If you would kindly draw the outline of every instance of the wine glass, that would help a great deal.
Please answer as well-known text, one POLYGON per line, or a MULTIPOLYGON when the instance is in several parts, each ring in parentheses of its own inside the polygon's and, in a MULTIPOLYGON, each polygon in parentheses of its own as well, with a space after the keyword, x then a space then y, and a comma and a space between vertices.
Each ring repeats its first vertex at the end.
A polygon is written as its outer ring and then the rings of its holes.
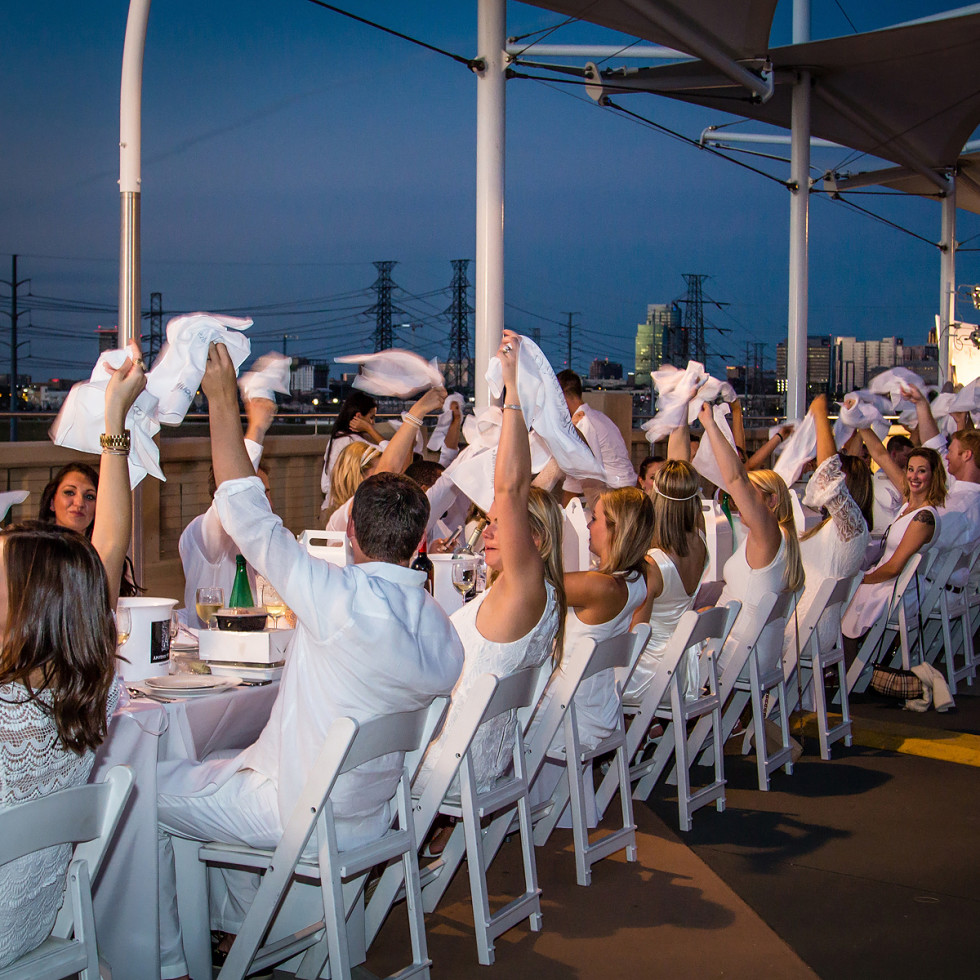
POLYGON ((273 622, 273 628, 279 628, 279 619, 287 613, 287 606, 285 602, 274 587, 269 582, 264 582, 261 587, 261 604, 266 607, 268 616, 272 618, 273 622))
POLYGON ((453 586, 462 597, 464 602, 473 597, 476 592, 478 574, 480 559, 474 556, 462 556, 452 558, 452 580, 453 586))
POLYGON ((115 610, 115 618, 117 634, 117 646, 123 646, 128 640, 131 632, 132 622, 131 610, 127 607, 121 606, 115 610))
POLYGON ((224 606, 224 597, 223 588, 211 586, 197 589, 195 597, 197 615, 207 629, 213 629, 217 628, 215 617, 218 610, 224 606))

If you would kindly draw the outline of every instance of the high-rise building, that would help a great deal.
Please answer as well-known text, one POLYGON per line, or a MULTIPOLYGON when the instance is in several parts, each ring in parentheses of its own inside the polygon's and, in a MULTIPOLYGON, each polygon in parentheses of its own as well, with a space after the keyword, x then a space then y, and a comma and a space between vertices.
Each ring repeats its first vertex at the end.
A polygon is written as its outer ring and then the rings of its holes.
POLYGON ((669 331, 681 329, 681 310, 675 302, 670 304, 648 304, 646 322, 637 325, 635 352, 635 384, 639 387, 648 386, 651 382, 651 373, 659 368, 664 361, 664 341, 669 331))
POLYGON ((616 362, 612 362, 607 358, 601 359, 596 357, 591 364, 589 374, 590 380, 622 380, 623 376, 623 369, 622 364, 616 362))
MULTIPOLYGON (((830 392, 835 373, 836 356, 837 348, 831 335, 817 335, 807 337, 806 382, 807 402, 818 394, 830 392)), ((787 376, 787 351, 785 342, 778 342, 776 354, 776 371, 777 383, 780 393, 785 393, 787 376)))
POLYGON ((866 387, 871 378, 885 370, 903 364, 903 338, 889 337, 878 340, 860 341, 853 337, 836 337, 836 361, 832 387, 836 393, 841 394, 866 387))

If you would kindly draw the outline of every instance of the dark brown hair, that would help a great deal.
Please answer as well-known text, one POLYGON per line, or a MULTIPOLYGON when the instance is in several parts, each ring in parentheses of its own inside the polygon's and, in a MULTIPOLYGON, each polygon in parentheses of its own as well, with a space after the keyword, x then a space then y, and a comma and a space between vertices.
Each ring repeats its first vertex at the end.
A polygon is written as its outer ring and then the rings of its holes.
POLYGON ((427 524, 430 510, 428 499, 416 482, 401 474, 383 472, 369 477, 361 483, 353 497, 351 511, 357 542, 361 550, 369 559, 397 564, 408 561, 418 546, 427 524))
MULTIPOLYGON (((97 492, 99 481, 99 472, 88 464, 75 462, 62 467, 49 481, 42 492, 39 506, 38 520, 47 523, 55 523, 55 516, 53 503, 56 492, 66 477, 72 473, 79 473, 92 483, 97 492)), ((84 533, 91 538, 92 526, 91 523, 84 533)))
POLYGON ((102 562, 90 542, 79 533, 42 522, 26 522, 0 531, 0 543, 7 584, 7 614, 0 651, 0 684, 20 683, 54 721, 60 741, 66 749, 79 754, 99 747, 107 733, 106 704, 116 669, 116 631, 110 608, 108 586, 102 562), (54 699, 51 706, 37 696, 48 690, 54 699))

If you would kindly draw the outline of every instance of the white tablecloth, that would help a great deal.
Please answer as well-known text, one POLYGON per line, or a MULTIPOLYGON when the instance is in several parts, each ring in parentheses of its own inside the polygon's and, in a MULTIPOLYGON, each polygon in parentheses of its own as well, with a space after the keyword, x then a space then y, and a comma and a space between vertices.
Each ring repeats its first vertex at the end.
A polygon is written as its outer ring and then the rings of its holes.
POLYGON ((94 892, 94 901, 99 950, 112 967, 114 976, 123 980, 158 980, 160 975, 159 944, 157 841, 157 761, 183 759, 201 760, 215 751, 244 748, 256 739, 268 717, 278 689, 278 683, 263 686, 237 688, 229 692, 164 704, 143 699, 133 701, 114 715, 107 739, 99 750, 91 778, 98 781, 113 765, 124 764, 135 770, 134 790, 94 892))

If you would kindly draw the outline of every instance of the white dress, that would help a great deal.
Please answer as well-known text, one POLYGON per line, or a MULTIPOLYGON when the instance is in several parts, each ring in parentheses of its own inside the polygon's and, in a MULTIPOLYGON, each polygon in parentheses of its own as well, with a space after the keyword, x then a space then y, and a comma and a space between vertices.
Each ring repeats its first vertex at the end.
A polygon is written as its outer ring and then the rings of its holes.
MULTIPOLYGON (((647 553, 657 564, 663 579, 663 591, 654 601, 650 618, 651 633, 649 642, 641 656, 624 696, 626 703, 639 703, 660 667, 664 651, 684 613, 691 609, 710 559, 706 553, 701 575, 692 593, 688 594, 674 562, 663 550, 654 548, 647 553)), ((689 650, 678 667, 681 690, 686 700, 696 700, 700 686, 697 650, 689 650)))
MULTIPOLYGON (((805 587, 797 607, 797 619, 804 619, 822 582, 829 577, 838 581, 853 575, 862 568, 870 534, 860 509, 848 491, 838 455, 834 454, 817 467, 807 486, 805 503, 815 509, 826 508, 831 518, 812 536, 800 542, 801 557, 805 575, 805 587)), ((827 650, 836 640, 837 624, 822 616, 817 628, 822 648, 827 650)), ((793 622, 787 622, 784 650, 795 648, 796 634, 793 622)))
MULTIPOLYGON (((75 753, 61 746, 53 719, 37 700, 29 700, 21 684, 0 684, 0 807, 8 807, 44 797, 59 790, 84 785, 88 780, 95 758, 94 752, 75 753)), ((49 934, 62 902, 67 867, 72 855, 72 845, 66 844, 29 854, 0 867, 0 968, 38 946, 49 934)), ((47 690, 38 697, 49 709, 54 699, 47 690)), ((112 688, 108 713, 114 709, 119 690, 112 688)))
MULTIPOLYGON (((485 591, 449 617, 463 644, 464 660, 462 673, 453 692, 453 699, 443 731, 445 731, 461 697, 466 694, 481 675, 491 673, 503 678, 526 668, 541 666, 551 656, 558 625, 558 608, 554 587, 546 582, 546 605, 536 625, 520 639, 508 642, 492 641, 483 636, 476 623, 478 612, 490 590, 485 591)), ((491 788, 498 777, 506 771, 512 759, 514 740, 512 711, 489 720, 480 727, 472 743, 471 752, 478 790, 483 793, 491 788)), ((439 756, 441 736, 429 748, 413 787, 415 796, 420 795, 439 756)))
MULTIPOLYGON (((615 670, 609 669, 597 673, 582 683, 574 699, 579 737, 583 748, 591 749, 615 730, 621 709, 615 686, 615 670)), ((579 637, 589 637, 598 642, 628 632, 635 611, 646 599, 646 578, 638 574, 634 578, 625 578, 628 589, 627 600, 622 610, 610 621, 600 624, 586 624, 581 621, 572 607, 568 610, 565 629, 565 644, 567 649, 579 637)), ((552 746, 553 750, 564 743, 564 734, 560 731, 552 746)))
MULTIPOLYGON (((742 607, 718 661, 718 672, 721 677, 736 647, 743 638, 740 629, 747 623, 760 598, 767 593, 782 593, 788 586, 788 565, 785 533, 781 533, 780 543, 775 556, 768 565, 758 569, 752 568, 748 563, 746 552, 748 535, 744 536, 738 548, 725 565, 724 574, 725 585, 716 605, 722 605, 733 599, 741 601, 742 607)), ((781 655, 785 621, 778 620, 765 627, 757 644, 760 666, 764 671, 777 663, 781 655)))
MULTIPOLYGON (((859 585, 842 619, 842 630, 845 636, 852 638, 858 638, 868 631, 887 609, 895 583, 894 578, 880 583, 859 585)), ((892 557, 909 527, 916 517, 924 512, 930 513, 935 521, 937 516, 936 509, 932 507, 923 507, 902 514, 888 529, 881 558, 872 566, 871 571, 885 563, 892 557)))

